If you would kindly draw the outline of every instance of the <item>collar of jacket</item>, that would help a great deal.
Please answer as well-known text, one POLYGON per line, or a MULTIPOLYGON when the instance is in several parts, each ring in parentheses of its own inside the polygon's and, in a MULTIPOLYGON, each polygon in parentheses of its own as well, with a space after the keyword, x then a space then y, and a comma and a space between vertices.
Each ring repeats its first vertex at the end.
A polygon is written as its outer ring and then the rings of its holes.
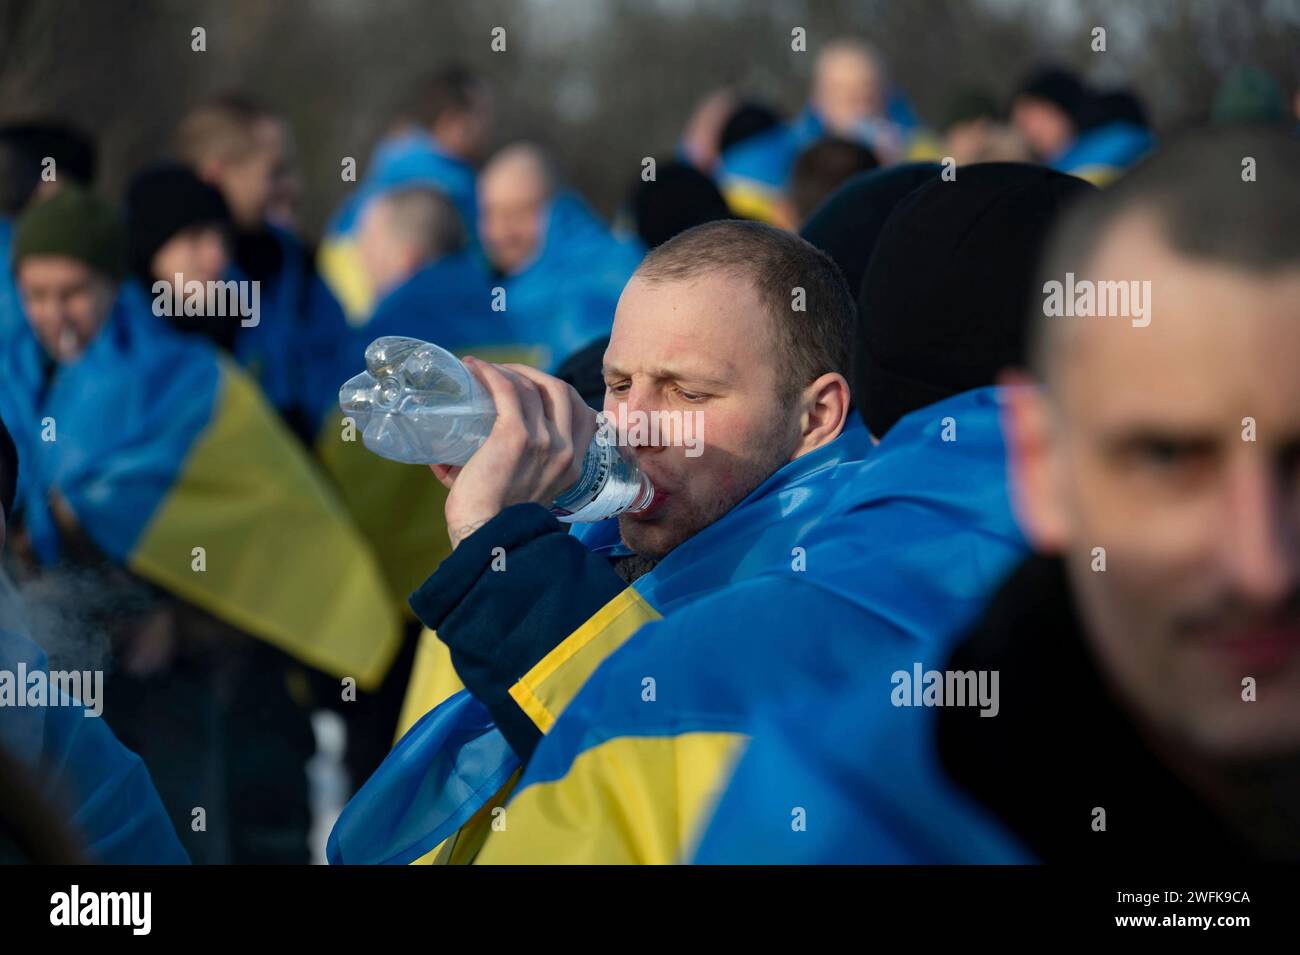
POLYGON ((1000 706, 995 718, 982 718, 977 707, 946 707, 938 714, 936 735, 940 761, 951 780, 975 798, 1044 861, 1171 859, 1244 859, 1253 856, 1251 848, 1155 756, 1142 739, 1131 717, 1116 701, 1085 640, 1062 560, 1035 556, 1022 564, 995 596, 983 619, 955 649, 947 664, 947 671, 998 671, 1000 706), (1097 831, 1098 810, 1104 810, 1105 831, 1097 831))

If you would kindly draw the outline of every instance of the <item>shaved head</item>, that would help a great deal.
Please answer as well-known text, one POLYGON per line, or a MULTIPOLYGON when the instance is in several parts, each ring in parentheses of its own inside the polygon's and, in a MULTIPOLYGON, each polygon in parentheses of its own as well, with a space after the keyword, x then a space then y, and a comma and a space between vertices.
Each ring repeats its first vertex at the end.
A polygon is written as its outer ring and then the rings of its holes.
POLYGON ((459 216, 451 202, 438 191, 421 187, 413 187, 393 191, 376 197, 368 203, 362 215, 358 231, 358 243, 361 260, 373 287, 381 294, 399 285, 426 264, 459 250, 464 244, 464 229, 459 216))

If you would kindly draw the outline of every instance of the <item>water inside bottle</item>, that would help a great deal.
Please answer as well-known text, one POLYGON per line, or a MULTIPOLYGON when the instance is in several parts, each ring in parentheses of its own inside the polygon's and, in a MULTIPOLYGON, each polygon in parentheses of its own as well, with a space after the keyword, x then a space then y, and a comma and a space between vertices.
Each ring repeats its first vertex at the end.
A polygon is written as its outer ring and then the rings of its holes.
MULTIPOLYGON (((481 447, 493 427, 495 412, 489 394, 459 359, 433 344, 409 338, 389 336, 376 339, 365 351, 366 370, 345 383, 340 390, 340 408, 358 424, 365 446, 378 455, 405 463, 462 465, 481 447)), ((553 502, 552 511, 562 522, 592 522, 624 512, 644 510, 652 504, 653 486, 631 458, 603 428, 587 448, 579 481, 553 502)))

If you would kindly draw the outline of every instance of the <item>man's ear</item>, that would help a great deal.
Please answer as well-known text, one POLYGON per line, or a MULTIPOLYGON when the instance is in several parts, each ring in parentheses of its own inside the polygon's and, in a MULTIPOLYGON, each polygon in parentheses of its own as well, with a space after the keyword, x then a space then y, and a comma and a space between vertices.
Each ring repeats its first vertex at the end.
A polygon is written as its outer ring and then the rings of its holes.
POLYGON ((1059 553, 1069 538, 1069 520, 1061 499, 1061 444, 1049 398, 1037 381, 1021 371, 1006 371, 998 378, 1005 401, 1002 408, 1002 428, 1006 445, 1009 490, 1015 514, 1023 532, 1036 551, 1046 553, 1059 553))
POLYGON ((803 408, 801 415, 801 435, 800 442, 791 456, 792 460, 821 447, 835 438, 842 432, 849 412, 850 393, 848 383, 842 374, 831 372, 822 375, 804 390, 801 397, 803 408))

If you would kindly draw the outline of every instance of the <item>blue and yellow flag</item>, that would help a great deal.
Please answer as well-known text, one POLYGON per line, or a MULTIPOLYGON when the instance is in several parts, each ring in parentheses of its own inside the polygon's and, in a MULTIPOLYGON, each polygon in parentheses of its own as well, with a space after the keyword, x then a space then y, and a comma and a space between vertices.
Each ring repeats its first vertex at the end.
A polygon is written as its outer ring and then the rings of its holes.
POLYGON ((350 333, 333 391, 334 406, 316 439, 316 453, 381 564, 393 605, 401 615, 410 615, 406 597, 437 568, 450 549, 443 516, 447 490, 423 467, 383 459, 365 448, 355 427, 350 427, 337 406, 338 391, 343 382, 364 369, 364 348, 377 337, 402 336, 432 342, 458 355, 472 354, 488 362, 539 364, 539 350, 523 343, 510 312, 494 310, 492 290, 469 250, 433 261, 383 298, 368 324, 350 333))
MULTIPOLYGON (((784 227, 781 203, 788 193, 790 176, 800 152, 829 134, 825 123, 811 106, 806 106, 792 121, 771 127, 732 146, 721 156, 716 176, 719 187, 733 212, 742 217, 784 227)), ((888 96, 884 118, 864 122, 852 138, 875 151, 883 166, 898 160, 923 161, 940 158, 941 153, 933 135, 923 129, 908 100, 899 90, 892 90, 888 96)))
POLYGON ((372 155, 365 177, 356 190, 347 197, 331 220, 318 254, 320 272, 330 290, 341 304, 350 324, 361 325, 368 320, 376 303, 376 295, 360 261, 354 237, 364 205, 376 196, 400 187, 415 186, 436 189, 448 197, 459 213, 468 235, 475 236, 477 232, 477 202, 475 173, 469 165, 447 154, 431 136, 421 130, 409 129, 381 141, 372 155))
POLYGON ((309 664, 369 688, 379 684, 400 643, 399 626, 375 559, 343 507, 247 375, 207 343, 165 329, 138 286, 123 285, 108 321, 77 361, 62 366, 51 363, 29 330, 11 339, 0 351, 4 388, 0 392, 0 414, 12 432, 21 460, 18 505, 38 556, 47 563, 59 560, 62 548, 52 502, 62 500, 97 550, 151 582, 309 664))
POLYGON ((824 694, 878 678, 884 696, 892 669, 873 673, 873 662, 941 645, 974 620, 1001 579, 1028 551, 1009 507, 997 389, 978 389, 932 405, 900 419, 866 460, 841 468, 840 493, 829 509, 834 516, 788 538, 805 560, 719 588, 642 628, 607 657, 563 710, 535 752, 507 807, 508 826, 488 832, 477 862, 669 863, 686 860, 747 739, 755 711, 793 697, 824 694))
POLYGON ((863 670, 872 676, 859 687, 828 699, 812 694, 755 718, 752 740, 730 781, 695 852, 692 862, 713 865, 801 864, 982 865, 1035 863, 1035 858, 997 819, 946 778, 935 742, 938 709, 897 708, 891 700, 889 676, 900 667, 907 673, 913 664, 884 648, 880 659, 867 662, 863 670), (800 828, 792 827, 794 806, 813 824, 800 828))
POLYGON ((522 339, 543 349, 543 368, 552 372, 570 355, 611 331, 617 303, 627 282, 641 261, 645 251, 638 242, 618 239, 575 192, 562 190, 548 203, 542 246, 533 262, 499 282, 506 294, 506 307, 522 339))
MULTIPOLYGON (((871 451, 871 440, 861 422, 855 417, 836 440, 785 465, 724 516, 683 543, 553 649, 511 691, 512 698, 545 733, 594 670, 643 625, 737 581, 797 560, 796 543, 829 517, 848 463, 864 459, 871 451)), ((329 860, 333 863, 412 862, 449 839, 472 817, 490 823, 483 813, 518 766, 518 760, 480 703, 462 689, 418 720, 344 810, 331 836, 329 860)), ((580 531, 587 545, 598 552, 617 548, 617 521, 607 521, 580 531)), ((473 846, 484 834, 480 830, 466 839, 473 846)), ((449 668, 446 654, 429 654, 449 668)))
POLYGON ((1150 131, 1133 123, 1118 121, 1085 131, 1076 138, 1061 156, 1049 164, 1052 168, 1077 176, 1099 187, 1110 184, 1155 147, 1156 140, 1150 131))

